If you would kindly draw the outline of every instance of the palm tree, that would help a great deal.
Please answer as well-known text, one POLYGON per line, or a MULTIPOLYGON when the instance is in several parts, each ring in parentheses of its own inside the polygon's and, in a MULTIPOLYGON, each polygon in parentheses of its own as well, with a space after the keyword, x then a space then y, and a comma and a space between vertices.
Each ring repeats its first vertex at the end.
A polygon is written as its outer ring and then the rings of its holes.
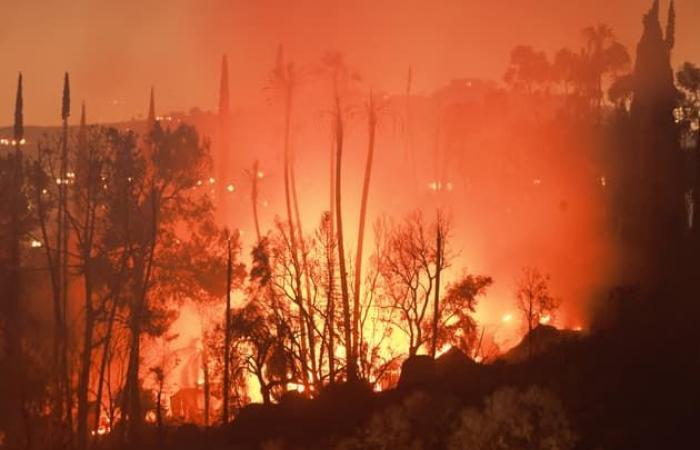
POLYGON ((368 124, 368 150, 365 168, 360 210, 357 246, 355 264, 353 318, 353 354, 358 356, 361 343, 359 342, 360 330, 360 289, 362 273, 362 266, 363 246, 369 190, 374 152, 378 110, 379 106, 371 90, 367 104, 368 124))
POLYGON ((293 98, 298 82, 298 76, 294 63, 285 63, 283 48, 280 44, 278 50, 276 64, 270 76, 269 86, 281 94, 284 106, 284 144, 283 153, 285 200, 288 227, 295 281, 294 292, 299 310, 299 318, 301 349, 301 360, 305 392, 309 392, 308 379, 308 364, 307 333, 306 313, 303 306, 301 273, 302 269, 299 259, 296 227, 292 210, 293 171, 291 157, 291 146, 290 139, 293 98))
POLYGON ((345 256, 342 211, 341 179, 342 171, 342 160, 344 140, 344 110, 341 97, 341 89, 346 87, 352 77, 340 53, 335 52, 326 54, 322 61, 331 76, 333 93, 333 118, 336 153, 335 180, 335 206, 338 246, 341 293, 342 299, 347 371, 347 380, 354 380, 358 379, 357 361, 354 353, 351 312, 345 256))

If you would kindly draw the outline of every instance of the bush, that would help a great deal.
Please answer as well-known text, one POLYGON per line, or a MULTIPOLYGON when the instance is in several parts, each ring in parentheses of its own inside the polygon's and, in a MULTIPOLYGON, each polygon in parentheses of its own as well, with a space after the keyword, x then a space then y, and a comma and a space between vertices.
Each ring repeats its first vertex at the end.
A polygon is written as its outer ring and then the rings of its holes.
POLYGON ((571 430, 565 411, 557 397, 549 391, 536 387, 532 387, 522 392, 512 388, 502 388, 488 397, 482 410, 471 408, 464 409, 461 413, 456 427, 449 440, 449 450, 523 450, 527 449, 548 450, 565 450, 573 448, 575 437, 571 430))

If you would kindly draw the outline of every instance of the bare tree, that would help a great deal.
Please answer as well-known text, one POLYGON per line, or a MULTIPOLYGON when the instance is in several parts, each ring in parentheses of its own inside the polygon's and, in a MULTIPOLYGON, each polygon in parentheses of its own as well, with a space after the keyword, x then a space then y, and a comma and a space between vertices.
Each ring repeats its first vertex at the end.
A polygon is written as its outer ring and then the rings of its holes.
POLYGON ((398 316, 392 323, 409 337, 409 356, 415 355, 421 346, 426 343, 430 332, 425 329, 430 316, 428 307, 431 303, 438 273, 451 265, 446 239, 437 249, 433 238, 439 228, 442 236, 448 236, 447 222, 441 222, 430 225, 426 224, 420 212, 413 212, 401 224, 390 226, 385 224, 378 227, 378 239, 384 241, 381 256, 380 269, 387 298, 385 307, 397 310, 398 316))
POLYGON ((522 271, 520 276, 516 281, 516 289, 515 293, 516 297, 518 310, 520 311, 524 324, 527 330, 528 348, 529 355, 531 356, 533 351, 532 344, 532 331, 536 327, 543 321, 550 321, 559 306, 560 301, 551 294, 549 288, 549 275, 542 274, 537 268, 529 267, 525 267, 522 271))

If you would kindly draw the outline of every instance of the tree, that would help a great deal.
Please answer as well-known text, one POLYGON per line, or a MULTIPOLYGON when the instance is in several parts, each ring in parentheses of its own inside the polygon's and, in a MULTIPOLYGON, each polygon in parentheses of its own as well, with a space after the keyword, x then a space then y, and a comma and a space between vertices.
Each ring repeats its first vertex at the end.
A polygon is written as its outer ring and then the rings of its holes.
POLYGON ((700 223, 700 67, 686 61, 676 75, 677 83, 683 95, 679 109, 684 141, 685 140, 689 145, 694 135, 695 139, 695 183, 693 187, 693 215, 691 219, 691 224, 695 235, 699 235, 700 223))
POLYGON ((585 44, 582 54, 581 79, 584 91, 598 109, 602 107, 604 99, 604 77, 608 74, 616 75, 628 68, 630 64, 630 57, 625 47, 617 41, 611 28, 604 24, 585 28, 582 32, 585 44))
POLYGON ((1 367, 0 387, 5 393, 0 420, 6 433, 6 442, 7 446, 28 447, 31 443, 31 432, 31 426, 28 408, 28 389, 26 377, 28 377, 29 348, 24 348, 23 329, 27 322, 27 310, 22 303, 25 287, 23 282, 26 278, 23 247, 33 227, 33 218, 30 212, 29 190, 27 184, 25 163, 21 147, 24 142, 23 99, 22 75, 19 74, 15 104, 15 115, 13 141, 13 150, 0 157, 0 267, 3 271, 0 275, 0 287, 3 293, 0 305, 0 324, 2 328, 2 340, 0 348, 0 361, 1 367))
POLYGON ((344 140, 345 108, 343 104, 343 96, 349 88, 350 82, 359 80, 359 76, 351 71, 345 62, 341 53, 335 52, 329 52, 322 59, 322 64, 326 72, 330 77, 332 85, 333 123, 333 131, 335 138, 335 205, 339 270, 343 312, 347 374, 347 379, 352 382, 358 378, 357 359, 354 350, 353 334, 352 330, 353 318, 350 302, 350 295, 348 285, 348 273, 346 265, 342 212, 342 198, 341 189, 342 161, 344 140))
POLYGON ((551 67, 549 62, 545 53, 541 51, 537 51, 530 46, 521 45, 516 47, 511 51, 509 66, 504 76, 504 81, 517 91, 524 91, 528 94, 534 93, 539 89, 546 89, 551 79, 551 67))
POLYGON ((683 237, 688 227, 686 204, 685 156, 680 146, 680 129, 673 115, 678 106, 679 94, 674 82, 674 75, 671 62, 674 38, 674 14, 672 8, 669 14, 669 22, 665 37, 659 19, 659 2, 654 2, 651 9, 644 15, 642 36, 638 44, 634 70, 634 93, 630 111, 631 126, 628 146, 633 150, 636 176, 628 194, 634 201, 635 210, 631 221, 636 225, 631 237, 636 251, 628 263, 635 271, 634 276, 646 283, 656 283, 675 274, 684 251, 683 237))
POLYGON ((438 324, 436 328, 434 324, 431 334, 436 347, 440 348, 446 345, 450 345, 459 349, 467 355, 475 355, 478 351, 478 326, 473 316, 480 297, 484 296, 489 286, 493 283, 493 279, 488 276, 468 274, 464 274, 459 280, 449 285, 445 295, 440 303, 440 307, 434 322, 438 324))
MULTIPOLYGON (((291 124, 294 95, 299 83, 299 77, 294 63, 285 63, 283 48, 280 44, 278 50, 276 64, 269 77, 268 88, 276 92, 282 99, 284 111, 284 144, 283 148, 284 170, 284 184, 286 215, 292 254, 292 260, 294 268, 294 291, 297 298, 296 303, 300 307, 301 355, 302 368, 304 375, 304 384, 308 387, 307 375, 309 371, 308 343, 313 343, 312 331, 307 329, 308 325, 307 320, 303 311, 302 272, 307 278, 306 263, 303 268, 299 256, 299 240, 303 240, 302 233, 300 226, 296 191, 294 181, 293 159, 291 151, 291 124), (297 223, 294 222, 296 214, 297 223)), ((307 298, 308 296, 308 277, 307 279, 307 298)), ((302 243, 302 254, 305 253, 302 243)))
POLYGON ((101 130, 85 130, 84 109, 78 144, 74 147, 75 173, 70 179, 68 194, 71 208, 66 208, 66 214, 77 244, 77 267, 82 278, 84 299, 83 316, 84 317, 82 347, 80 359, 77 396, 78 402, 78 414, 77 441, 79 449, 86 449, 89 434, 88 429, 88 396, 94 344, 94 337, 99 311, 104 306, 110 294, 108 287, 105 261, 108 257, 102 244, 105 221, 104 211, 107 205, 103 185, 103 169, 108 157, 105 135, 101 130))
POLYGON ((459 415, 457 426, 449 439, 449 449, 454 450, 467 448, 480 450, 485 449, 503 450, 533 448, 548 450, 564 450, 574 448, 576 440, 565 410, 557 397, 546 389, 531 387, 521 392, 513 388, 501 388, 486 399, 483 409, 465 408, 459 415))
POLYGON ((409 356, 415 355, 421 346, 426 343, 430 333, 426 328, 429 319, 428 308, 432 301, 438 273, 450 266, 450 257, 446 237, 448 233, 447 222, 441 221, 431 224, 426 224, 421 212, 414 212, 405 218, 402 223, 395 225, 382 224, 377 229, 377 239, 382 242, 379 270, 382 278, 383 289, 386 293, 385 307, 395 310, 399 315, 393 319, 392 323, 409 337, 409 356), (433 238, 439 232, 445 239, 438 249, 433 238))
POLYGON ((232 344, 243 357, 246 370, 257 378, 260 389, 260 393, 264 403, 269 405, 275 388, 286 388, 286 383, 293 381, 288 375, 291 361, 292 327, 289 308, 276 293, 273 287, 273 277, 268 239, 264 238, 255 245, 252 254, 252 263, 248 285, 246 291, 248 302, 242 307, 232 312, 230 323, 232 344))
POLYGON ((155 288, 166 287, 161 256, 168 256, 163 251, 187 239, 178 235, 178 226, 195 223, 212 212, 211 202, 206 193, 196 189, 197 181, 205 177, 208 161, 208 148, 200 143, 196 129, 183 124, 174 130, 162 130, 157 123, 151 134, 152 145, 150 151, 141 153, 135 145, 128 146, 129 152, 119 155, 121 166, 115 180, 110 180, 115 189, 120 189, 120 185, 125 187, 126 201, 115 204, 114 219, 121 223, 124 211, 119 208, 127 208, 133 220, 129 221, 127 235, 132 242, 126 243, 134 249, 128 275, 132 279, 128 299, 128 325, 130 336, 128 369, 122 411, 123 417, 128 426, 125 430, 130 443, 137 440, 143 418, 139 394, 140 347, 142 334, 159 335, 165 330, 172 315, 164 307, 162 295, 154 295, 155 288))
POLYGON ((531 267, 525 267, 522 271, 520 276, 516 281, 516 287, 515 294, 517 303, 517 307, 521 314, 523 323, 527 330, 527 337, 529 344, 528 352, 532 356, 532 331, 543 321, 551 321, 560 304, 560 300, 556 298, 550 293, 549 286, 549 275, 542 274, 538 269, 531 267))
POLYGON ((362 264, 365 227, 370 183, 374 153, 376 129, 378 121, 378 115, 386 106, 376 99, 374 94, 371 90, 369 96, 366 107, 368 123, 368 149, 364 175, 360 208, 360 213, 358 231, 358 237, 355 262, 353 318, 353 338, 354 356, 357 357, 358 351, 362 344, 359 338, 360 334, 360 303, 362 275, 362 264))

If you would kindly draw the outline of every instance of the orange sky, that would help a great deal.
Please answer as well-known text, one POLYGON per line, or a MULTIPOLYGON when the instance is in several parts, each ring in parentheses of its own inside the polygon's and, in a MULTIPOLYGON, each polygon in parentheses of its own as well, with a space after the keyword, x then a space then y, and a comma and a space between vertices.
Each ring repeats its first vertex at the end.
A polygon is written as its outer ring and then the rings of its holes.
MULTIPOLYGON (((261 88, 279 42, 285 43, 292 58, 303 64, 315 61, 326 49, 340 49, 375 87, 391 92, 403 89, 407 65, 414 65, 416 91, 428 92, 455 77, 501 78, 512 46, 525 42, 551 51, 564 45, 577 47, 581 27, 601 22, 612 25, 621 41, 633 50, 641 31, 641 16, 652 0, 268 0, 25 0, 3 3, 0 48, 3 60, 0 76, 0 125, 11 122, 16 73, 20 70, 25 74, 25 121, 30 124, 57 124, 63 70, 71 71, 74 103, 86 99, 91 121, 114 121, 144 114, 150 84, 155 84, 160 111, 186 110, 195 105, 207 110, 215 107, 220 54, 227 52, 230 56, 233 108, 262 102, 261 88)), ((674 65, 687 60, 700 62, 700 2, 696 0, 677 0, 678 34, 674 65)))

